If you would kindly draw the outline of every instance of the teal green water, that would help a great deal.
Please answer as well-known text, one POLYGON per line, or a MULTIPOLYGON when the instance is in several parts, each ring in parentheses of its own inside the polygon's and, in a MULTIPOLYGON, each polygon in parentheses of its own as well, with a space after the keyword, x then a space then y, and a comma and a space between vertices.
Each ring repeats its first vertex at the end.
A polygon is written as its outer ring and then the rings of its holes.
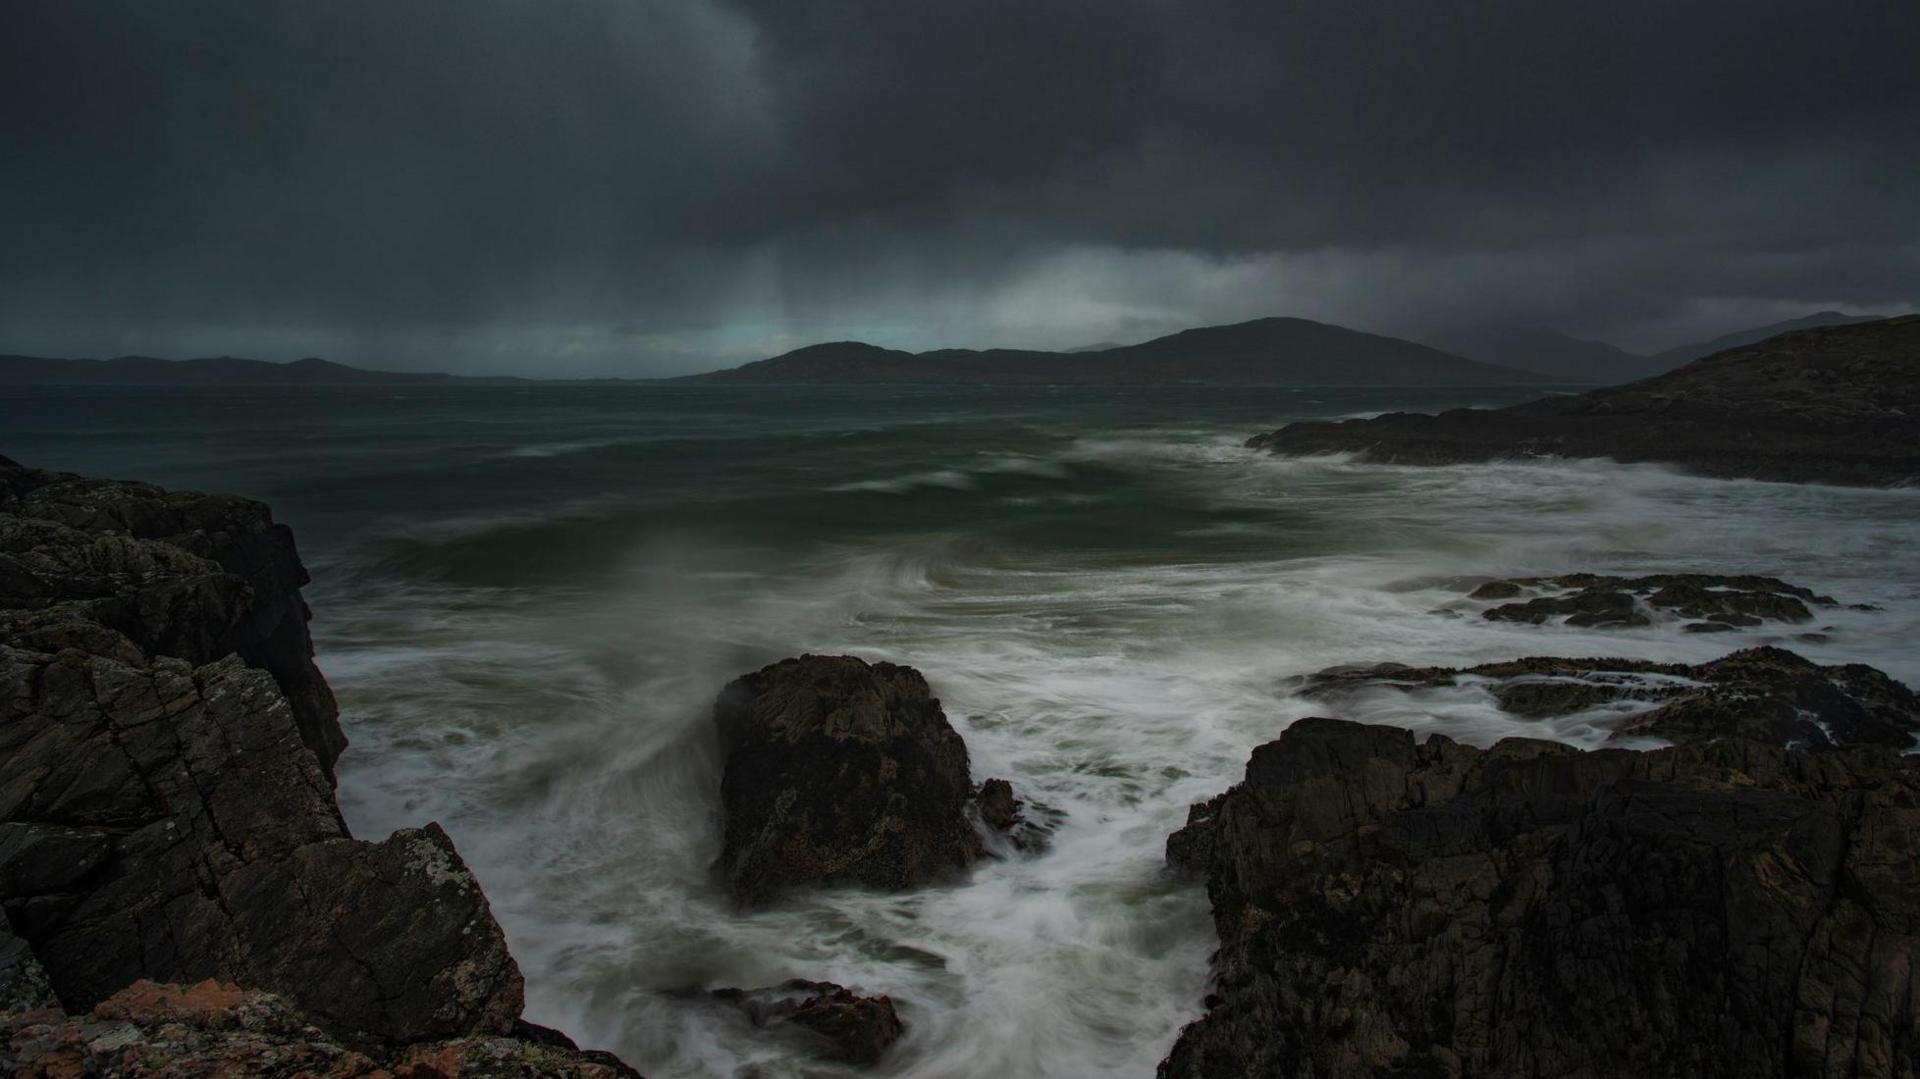
POLYGON ((748 552, 775 562, 853 538, 975 526, 983 537, 1033 553, 1053 547, 1104 549, 1122 559, 1173 546, 1191 554, 1191 540, 1171 540, 1205 522, 1224 523, 1256 513, 1212 506, 1192 493, 1086 457, 1072 469, 1073 500, 1062 500, 1060 453, 1088 436, 1169 430, 1239 439, 1292 418, 1516 400, 1538 391, 1234 388, 726 387, 560 385, 281 390, 25 390, 0 399, 9 451, 36 465, 246 494, 269 501, 315 557, 377 564, 400 577, 488 585, 584 583, 613 564, 604 554, 640 539, 712 548, 717 561, 748 552), (497 528, 461 529, 491 516, 497 528))
MULTIPOLYGON (((821 977, 896 997, 910 1030, 876 1074, 915 1077, 1146 1075, 1200 1005, 1212 939, 1202 895, 1161 873, 1161 847, 1187 806, 1237 779, 1249 749, 1314 707, 1288 694, 1286 677, 1342 661, 1469 662, 1543 652, 1705 659, 1760 640, 1788 644, 1821 661, 1860 660, 1920 681, 1920 493, 1701 480, 1653 467, 1565 461, 1412 470, 1338 459, 1281 460, 1239 448, 1244 437, 1294 418, 1509 402, 1531 391, 530 386, 279 391, 6 391, 0 394, 0 452, 29 464, 263 497, 294 527, 310 567, 319 661, 339 693, 352 746, 343 762, 341 801, 359 835, 440 819, 480 875, 529 979, 530 1016, 619 1051, 649 1075, 838 1075, 682 989, 821 977), (712 884, 718 768, 704 722, 713 693, 732 675, 807 649, 894 659, 923 669, 970 745, 976 777, 1003 776, 1065 817, 1048 853, 983 864, 966 880, 902 897, 829 892, 749 916, 731 910, 712 884), (1826 643, 1784 640, 1769 630, 1703 637, 1666 623, 1622 632, 1520 627, 1444 615, 1475 575, 1689 569, 1772 573, 1884 611, 1836 611, 1826 643)), ((1593 744, 1607 733, 1604 715, 1544 727, 1508 719, 1471 691, 1360 704, 1360 715, 1483 742, 1521 732, 1593 744)))

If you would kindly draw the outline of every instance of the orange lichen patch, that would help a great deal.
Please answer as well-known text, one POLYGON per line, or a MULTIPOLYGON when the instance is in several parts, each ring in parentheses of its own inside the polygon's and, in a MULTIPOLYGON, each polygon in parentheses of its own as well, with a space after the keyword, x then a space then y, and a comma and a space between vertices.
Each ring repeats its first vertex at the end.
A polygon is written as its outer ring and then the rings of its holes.
POLYGON ((88 1074, 85 1053, 78 1048, 61 1048, 44 1054, 29 1063, 14 1075, 34 1079, 83 1079, 88 1074))
POLYGON ((142 979, 117 992, 94 1009, 94 1016, 139 1021, 151 1021, 170 1018, 203 1020, 229 1011, 244 1002, 253 994, 234 985, 209 979, 189 986, 158 983, 142 979))
POLYGON ((464 1046, 453 1044, 429 1046, 411 1053, 393 1069, 395 1079, 455 1079, 462 1074, 468 1055, 464 1046))

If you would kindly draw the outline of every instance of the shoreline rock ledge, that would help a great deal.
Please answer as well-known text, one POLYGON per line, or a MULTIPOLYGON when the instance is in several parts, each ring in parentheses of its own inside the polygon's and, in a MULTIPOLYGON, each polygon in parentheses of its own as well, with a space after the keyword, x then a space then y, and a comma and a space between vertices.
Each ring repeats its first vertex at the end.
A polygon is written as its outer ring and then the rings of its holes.
POLYGON ((1206 881, 1220 942, 1206 1014, 1186 1028, 1158 1071, 1162 1079, 1311 1075, 1329 1079, 1378 1075, 1459 1076, 1914 1076, 1920 1068, 1920 856, 1920 759, 1880 745, 1804 749, 1699 731, 1696 740, 1658 750, 1581 750, 1556 742, 1513 737, 1484 750, 1394 727, 1308 717, 1252 752, 1243 782, 1191 811, 1188 825, 1168 839, 1169 863, 1206 881))
POLYGON ((1395 464, 1440 465, 1540 457, 1607 458, 1622 462, 1661 462, 1712 477, 1867 486, 1909 486, 1920 482, 1920 314, 1875 321, 1799 330, 1718 353, 1654 378, 1496 409, 1454 409, 1437 414, 1391 413, 1367 419, 1303 421, 1248 439, 1247 447, 1293 456, 1350 453, 1395 464))
POLYGON ((261 503, 23 468, 0 457, 0 952, 0 1071, 30 1073, 199 1074, 218 1060, 232 1074, 294 1073, 274 1060, 334 1061, 343 1075, 432 1056, 448 1066, 422 1075, 634 1075, 611 1055, 575 1051, 520 1020, 524 982, 478 884, 439 825, 405 829, 378 843, 352 839, 332 794, 332 766, 344 746, 331 693, 314 665, 299 588, 308 581, 289 532, 261 503))

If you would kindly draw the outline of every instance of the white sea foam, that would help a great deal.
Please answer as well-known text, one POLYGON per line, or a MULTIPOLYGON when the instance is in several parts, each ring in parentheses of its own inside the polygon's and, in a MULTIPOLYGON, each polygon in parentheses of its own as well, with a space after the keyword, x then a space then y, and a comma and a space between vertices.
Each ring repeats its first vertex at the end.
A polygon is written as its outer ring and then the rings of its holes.
POLYGON ((1071 477, 1071 472, 1064 462, 1018 454, 987 453, 979 455, 964 466, 916 471, 882 478, 864 479, 833 484, 824 489, 830 492, 869 492, 889 494, 905 494, 930 488, 942 488, 950 490, 974 490, 987 477, 1002 475, 1026 476, 1052 480, 1063 480, 1071 477))
MULTIPOLYGON (((1431 613, 1462 596, 1461 579, 1564 572, 1761 571, 1884 611, 1819 610, 1831 641, 1791 645, 1819 661, 1865 661, 1920 681, 1920 577, 1914 545, 1920 494, 1698 480, 1655 467, 1563 462, 1413 469, 1336 458, 1278 459, 1244 450, 1228 435, 1140 432, 1069 439, 1052 454, 981 456, 836 485, 836 492, 942 491, 963 499, 999 474, 1071 484, 1096 466, 1184 498, 1198 548, 1131 552, 1121 544, 1000 550, 983 521, 888 535, 849 534, 811 549, 798 565, 711 567, 696 552, 653 546, 600 591, 510 598, 481 591, 374 589, 318 600, 324 665, 340 690, 354 744, 343 763, 342 801, 360 835, 437 817, 479 873, 529 980, 529 1016, 620 1052, 649 1075, 841 1075, 757 1034, 735 1013, 680 990, 817 977, 895 996, 909 1033, 872 1074, 910 1077, 1147 1075, 1200 1005, 1213 941, 1202 892, 1162 874, 1163 844, 1188 807, 1239 779, 1249 750, 1300 717, 1337 708, 1288 696, 1287 678, 1337 663, 1386 660, 1453 666, 1530 654, 1619 655, 1695 662, 1784 635, 1776 628, 1687 636, 1669 622, 1625 631, 1523 626, 1431 613), (714 692, 733 674, 805 649, 908 661, 925 671, 970 747, 976 777, 1000 776, 1065 817, 1045 855, 982 864, 967 880, 902 896, 828 891, 751 915, 734 911, 712 882, 718 768, 705 719, 714 692)), ((1337 710, 1483 744, 1514 733, 1596 745, 1633 705, 1542 724, 1504 715, 1472 684, 1415 694, 1361 694, 1337 710)))

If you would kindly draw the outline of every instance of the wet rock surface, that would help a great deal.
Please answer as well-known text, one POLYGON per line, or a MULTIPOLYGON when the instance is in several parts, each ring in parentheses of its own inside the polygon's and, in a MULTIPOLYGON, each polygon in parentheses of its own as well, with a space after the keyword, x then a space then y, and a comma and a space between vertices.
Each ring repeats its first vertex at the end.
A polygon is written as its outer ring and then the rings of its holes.
POLYGON ((988 779, 982 783, 973 798, 971 808, 986 840, 987 853, 998 857, 1014 853, 1034 853, 1044 850, 1064 816, 1057 808, 1017 798, 1009 781, 1001 779, 988 779))
POLYGON ((1913 1075, 1920 1054, 1912 957, 1920 930, 1920 874, 1915 857, 1920 808, 1920 762, 1881 748, 1802 751, 1731 737, 1649 752, 1577 750, 1557 743, 1514 738, 1482 751, 1437 735, 1420 744, 1404 729, 1307 718, 1252 754, 1243 783, 1192 810, 1190 824, 1168 842, 1173 864, 1206 880, 1221 944, 1206 1015, 1186 1029, 1159 1070, 1163 1077, 1418 1075, 1422 1076, 1913 1075))
POLYGON ((0 918, 0 1015, 58 1007, 58 1001, 42 967, 26 942, 13 934, 4 920, 0 918))
POLYGON ((346 742, 332 693, 315 665, 301 588, 310 581, 288 528, 275 522, 265 504, 236 497, 170 491, 137 482, 102 480, 21 467, 0 457, 0 639, 52 651, 69 646, 104 652, 129 645, 144 656, 176 658, 197 666, 232 654, 269 674, 286 699, 302 739, 327 777, 346 742))
POLYGON ((1427 465, 1548 456, 1609 458, 1624 462, 1668 462, 1703 475, 1862 485, 1898 485, 1920 476, 1920 315, 1801 330, 1716 354, 1652 379, 1498 409, 1458 409, 1434 415, 1394 413, 1369 419, 1300 422, 1248 440, 1249 447, 1296 455, 1352 452, 1386 462, 1427 465))
POLYGON ((1502 710, 1519 717, 1543 719, 1617 706, 1622 711, 1612 728, 1613 739, 1656 738, 1678 743, 1723 737, 1749 738, 1774 744, 1820 748, 1842 745, 1876 745, 1904 751, 1920 736, 1920 695, 1876 669, 1861 664, 1820 665, 1783 648, 1761 647, 1737 651, 1709 663, 1689 665, 1627 659, 1534 657, 1461 668, 1414 668, 1399 664, 1334 667, 1300 679, 1295 688, 1304 696, 1333 702, 1370 689, 1392 689, 1415 693, 1440 687, 1477 686, 1491 695, 1502 710))
POLYGON ((183 981, 217 978, 281 993, 337 1030, 402 1041, 504 1029, 520 1012, 522 982, 479 888, 438 826, 400 832, 381 844, 350 840, 318 761, 300 739, 291 710, 270 676, 231 657, 198 667, 168 657, 141 662, 65 649, 52 653, 0 646, 0 901, 16 933, 30 943, 65 1006, 83 1011, 139 977, 183 981))
POLYGON ((1466 597, 1473 601, 1496 601, 1480 613, 1487 620, 1541 624, 1550 622, 1578 627, 1643 626, 1662 615, 1689 620, 1684 629, 1690 632, 1715 632, 1770 623, 1803 624, 1814 620, 1814 609, 1839 607, 1835 599, 1772 577, 1749 575, 1667 574, 1625 577, 1579 573, 1548 577, 1498 579, 1480 584, 1466 597))
POLYGON ((25 1076, 204 1077, 208 1076, 325 1077, 332 1079, 523 1079, 542 1077, 577 1079, 639 1079, 637 1073, 610 1055, 501 1036, 474 1036, 400 1047, 344 1044, 278 996, 210 981, 184 986, 139 981, 82 1015, 69 1016, 55 1010, 0 1016, 0 1071, 25 1076))
POLYGON ((905 890, 959 871, 984 851, 968 815, 973 793, 966 748, 918 671, 886 662, 870 664, 854 657, 806 655, 776 663, 729 683, 716 701, 714 718, 725 760, 722 784, 724 839, 718 867, 734 899, 745 905, 761 904, 796 886, 850 884, 885 890, 905 890))
MULTIPOLYGON (((0 995, 6 1008, 23 1015, 50 1003, 83 1017, 141 979, 188 984, 210 979, 274 994, 330 1036, 357 1045, 396 1045, 502 1034, 513 1028, 522 1006, 523 982, 480 887, 438 825, 403 830, 378 843, 352 839, 334 801, 330 769, 342 746, 331 694, 313 665, 300 586, 308 580, 289 535, 259 503, 28 470, 0 464, 0 913, 0 995)), ((113 1074, 173 1074, 148 1061, 98 1064, 113 1074)))
POLYGON ((775 987, 747 990, 729 988, 712 991, 715 998, 737 1007, 756 1025, 792 1037, 801 1047, 819 1057, 860 1065, 875 1064, 905 1029, 889 996, 861 996, 835 983, 794 979, 775 987))

